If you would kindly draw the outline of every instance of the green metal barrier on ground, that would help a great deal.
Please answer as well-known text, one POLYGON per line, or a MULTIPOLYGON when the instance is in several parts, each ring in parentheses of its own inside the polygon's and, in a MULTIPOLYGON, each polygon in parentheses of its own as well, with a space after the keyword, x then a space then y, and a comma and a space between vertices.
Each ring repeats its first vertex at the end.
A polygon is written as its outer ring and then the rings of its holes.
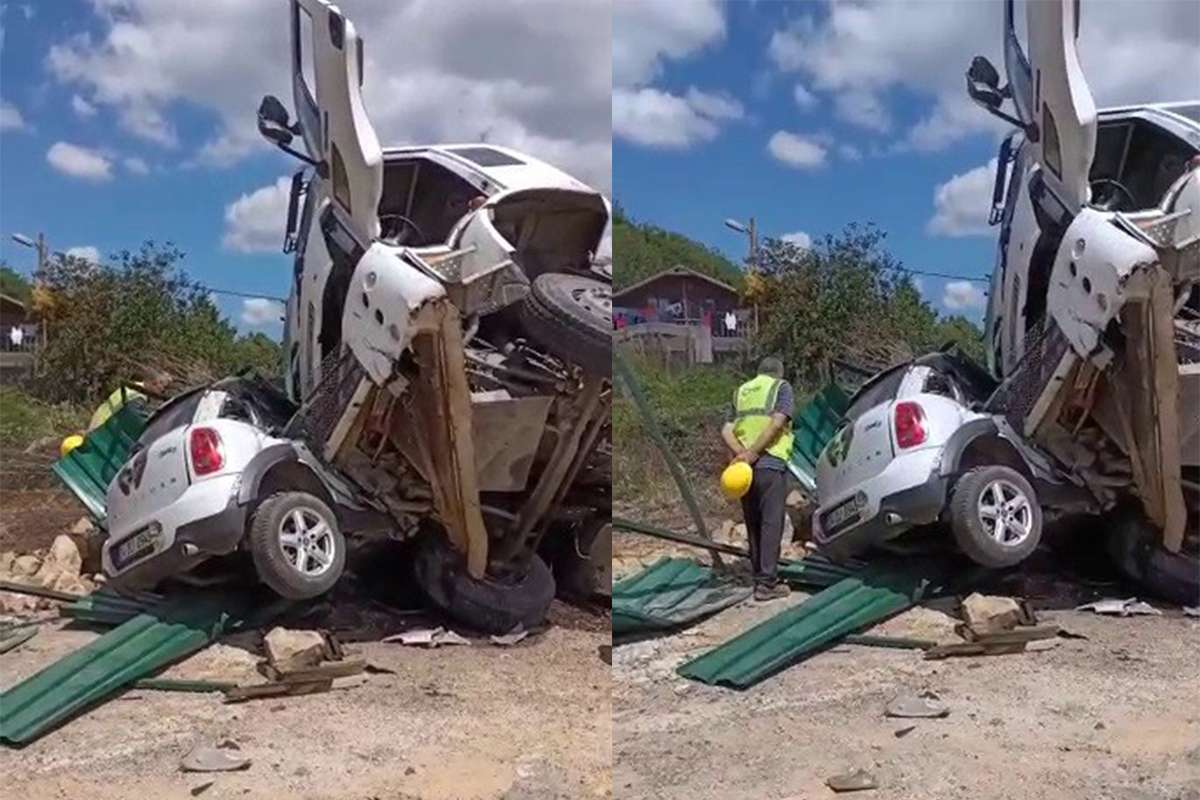
POLYGON ((794 444, 789 466, 791 472, 810 493, 816 490, 816 465, 822 451, 835 434, 849 405, 849 396, 836 384, 830 383, 818 392, 796 412, 793 421, 794 444))

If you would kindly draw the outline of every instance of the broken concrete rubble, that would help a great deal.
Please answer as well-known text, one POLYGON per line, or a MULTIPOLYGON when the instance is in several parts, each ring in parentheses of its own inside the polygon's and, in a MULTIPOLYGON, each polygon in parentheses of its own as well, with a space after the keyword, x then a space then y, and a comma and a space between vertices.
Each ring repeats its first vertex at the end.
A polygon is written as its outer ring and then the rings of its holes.
POLYGON ((1017 625, 1022 616, 1020 605, 1013 598, 983 595, 977 592, 971 594, 962 601, 961 609, 964 622, 975 634, 986 634, 1009 630, 1017 625))
POLYGON ((263 642, 268 661, 273 666, 282 671, 289 671, 315 667, 331 655, 326 639, 320 632, 311 630, 291 630, 280 627, 275 627, 265 635, 263 642))

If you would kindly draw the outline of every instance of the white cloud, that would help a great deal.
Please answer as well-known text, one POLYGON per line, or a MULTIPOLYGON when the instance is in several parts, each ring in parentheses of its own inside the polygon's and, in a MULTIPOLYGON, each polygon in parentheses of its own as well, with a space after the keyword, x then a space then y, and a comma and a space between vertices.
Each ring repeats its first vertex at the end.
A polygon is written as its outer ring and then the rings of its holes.
POLYGON ((803 110, 810 110, 818 104, 818 98, 801 83, 796 83, 793 90, 793 97, 797 105, 803 110))
POLYGON ((611 7, 612 24, 611 47, 611 79, 614 86, 633 87, 646 85, 659 76, 664 61, 668 59, 679 60, 724 38, 725 22, 719 0, 693 0, 687 3, 676 0, 617 0, 611 7))
POLYGON ((807 136, 784 131, 777 131, 771 137, 768 143, 768 151, 778 160, 789 166, 802 169, 820 167, 826 163, 828 152, 826 147, 813 136, 807 136))
POLYGON ((801 231, 783 234, 780 239, 785 242, 792 244, 802 249, 809 249, 811 246, 811 237, 808 233, 801 231))
POLYGON ((834 105, 835 115, 840 119, 862 128, 879 133, 884 133, 890 130, 892 124, 890 114, 878 96, 873 92, 858 90, 852 90, 836 95, 834 105))
POLYGON ((285 311, 283 305, 278 302, 265 298, 255 298, 242 300, 241 322, 250 327, 264 327, 280 323, 285 311))
POLYGON ((991 206, 992 193, 998 160, 994 158, 988 163, 956 175, 934 188, 934 216, 927 222, 926 230, 929 234, 941 236, 958 237, 987 234, 989 228, 987 220, 991 206))
POLYGON ((123 159, 123 164, 130 173, 138 175, 145 175, 149 173, 150 169, 147 163, 141 157, 127 157, 123 159))
POLYGON ((90 118, 96 114, 96 108, 84 98, 76 93, 71 100, 71 106, 76 115, 82 118, 90 118))
POLYGON ((845 160, 850 161, 860 161, 863 157, 860 149, 854 145, 846 143, 838 145, 837 150, 838 154, 845 160))
POLYGON ((281 247, 290 190, 290 178, 280 177, 275 183, 258 189, 248 194, 243 194, 225 208, 225 230, 222 241, 224 248, 245 253, 275 251, 281 247))
POLYGON ((652 87, 637 89, 614 88, 612 94, 612 128, 613 134, 637 144, 650 147, 671 148, 685 148, 693 144, 714 139, 720 131, 719 122, 743 117, 744 109, 740 103, 724 95, 705 93, 692 86, 683 98, 652 87))
POLYGON ((5 101, 0 101, 0 131, 18 131, 25 130, 27 126, 22 114, 18 108, 12 104, 5 101))
MULTIPOLYGON (((605 191, 611 188, 611 4, 604 1, 453 3, 420 0, 406 3, 345 3, 343 7, 364 37, 364 101, 383 144, 486 140, 532 152, 605 191)), ((287 3, 215 0, 199 3, 171 0, 94 0, 97 33, 79 35, 54 43, 47 57, 47 69, 56 80, 79 91, 92 105, 112 111, 123 130, 165 147, 178 146, 179 108, 197 109, 216 124, 201 133, 194 159, 203 165, 226 166, 267 147, 256 132, 255 111, 263 94, 274 94, 291 106, 287 3)))
POLYGON ((100 254, 97 247, 88 245, 90 246, 77 246, 68 248, 65 252, 65 256, 93 263, 100 263, 100 254))
MULTIPOLYGON (((962 77, 973 56, 982 54, 1002 70, 1002 3, 915 0, 864 0, 858 3, 829 3, 827 15, 802 14, 772 35, 767 54, 780 71, 805 75, 808 87, 835 94, 835 101, 854 108, 856 93, 871 93, 887 103, 889 91, 904 91, 907 104, 914 95, 928 103, 927 109, 901 136, 900 144, 920 150, 939 150, 973 133, 993 133, 1007 127, 970 102, 966 95, 962 77)), ((1194 98, 1200 61, 1197 33, 1200 28, 1200 3, 1150 2, 1138 4, 1136 13, 1130 13, 1130 3, 1094 2, 1081 6, 1079 55, 1098 106, 1194 98)))
POLYGON ((60 141, 53 144, 46 153, 47 162, 57 171, 68 176, 94 181, 106 181, 112 178, 112 163, 109 158, 97 151, 60 141))
POLYGON ((946 282, 943 290, 942 305, 949 311, 960 311, 972 309, 980 309, 986 306, 986 296, 984 290, 974 282, 962 280, 946 282))

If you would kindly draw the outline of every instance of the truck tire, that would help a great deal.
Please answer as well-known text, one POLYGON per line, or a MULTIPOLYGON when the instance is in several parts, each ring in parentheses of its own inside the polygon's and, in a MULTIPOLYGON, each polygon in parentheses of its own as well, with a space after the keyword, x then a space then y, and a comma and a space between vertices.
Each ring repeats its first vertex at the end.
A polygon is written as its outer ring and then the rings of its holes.
POLYGON ((611 596, 612 574, 612 528, 609 519, 600 518, 588 521, 580 525, 577 531, 565 537, 553 559, 555 577, 559 591, 568 596, 583 599, 589 599, 597 595, 611 596))
POLYGON ((1106 550, 1121 573, 1141 585, 1149 595, 1183 606, 1200 606, 1200 562, 1194 554, 1172 553, 1161 546, 1159 533, 1138 508, 1127 507, 1118 510, 1111 517, 1112 523, 1107 535, 1106 550))
POLYGON ((462 556, 453 551, 438 537, 429 537, 418 545, 414 566, 416 581, 433 604, 452 618, 484 633, 505 634, 520 626, 529 630, 542 623, 555 594, 555 582, 549 568, 541 558, 534 555, 523 575, 505 579, 486 576, 482 579, 475 579, 468 574, 462 556))
POLYGON ((611 333, 611 286, 595 279, 563 273, 546 273, 535 278, 520 310, 524 330, 532 340, 556 357, 577 364, 590 374, 610 377, 612 344, 611 333))
POLYGON ((256 508, 250 521, 248 537, 250 551, 258 576, 265 584, 282 597, 296 600, 313 598, 330 590, 340 577, 345 567, 346 545, 335 514, 321 499, 304 492, 280 492, 270 496, 256 508))
POLYGON ((959 548, 972 560, 985 567, 1000 568, 1013 566, 1028 557, 1038 547, 1042 532, 1042 511, 1032 486, 1019 472, 1006 466, 994 465, 973 468, 960 476, 953 488, 949 506, 951 528, 959 548))

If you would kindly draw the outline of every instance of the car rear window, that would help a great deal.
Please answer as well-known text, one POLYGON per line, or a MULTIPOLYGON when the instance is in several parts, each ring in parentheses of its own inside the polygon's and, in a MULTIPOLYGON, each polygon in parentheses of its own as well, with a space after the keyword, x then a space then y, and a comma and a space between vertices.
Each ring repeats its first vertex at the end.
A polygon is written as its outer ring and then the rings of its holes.
POLYGON ((466 147, 462 148, 450 148, 450 151, 480 166, 485 167, 507 166, 522 165, 524 162, 498 150, 486 147, 466 147))
POLYGON ((205 390, 199 389, 190 393, 174 398, 152 416, 137 442, 138 446, 144 447, 156 440, 168 432, 176 428, 190 423, 194 417, 197 409, 205 390))
POLYGON ((876 406, 894 399, 907 370, 907 366, 896 368, 874 379, 863 387, 851 400, 844 417, 851 421, 855 420, 867 411, 876 406))

